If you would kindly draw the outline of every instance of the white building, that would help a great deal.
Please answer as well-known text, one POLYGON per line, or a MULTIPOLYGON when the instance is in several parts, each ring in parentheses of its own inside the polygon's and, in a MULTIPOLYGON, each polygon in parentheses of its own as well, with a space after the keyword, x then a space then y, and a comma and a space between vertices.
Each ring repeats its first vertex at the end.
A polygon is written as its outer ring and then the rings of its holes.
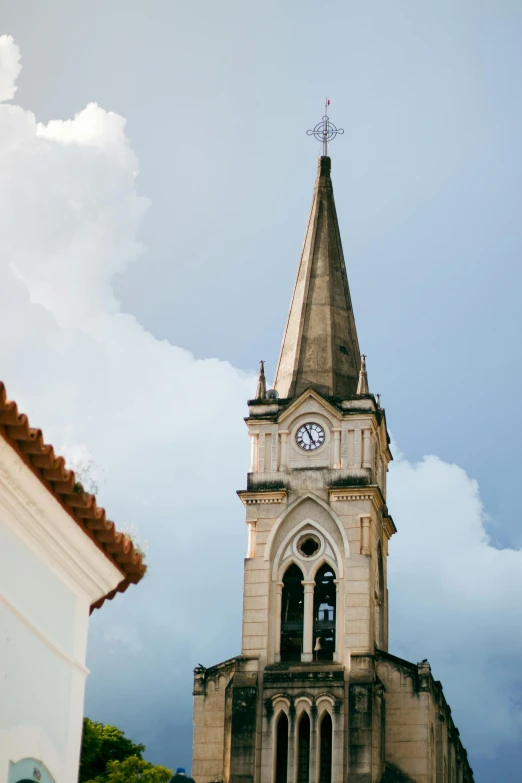
POLYGON ((92 495, 85 494, 73 472, 66 469, 63 458, 55 456, 52 446, 44 444, 41 431, 30 427, 26 415, 18 413, 16 404, 7 400, 4 386, 0 381, 0 783, 23 783, 36 780, 42 783, 73 783, 77 782, 82 729, 85 681, 88 671, 85 665, 89 614, 106 600, 141 579, 145 570, 142 558, 127 538, 116 530, 92 495))

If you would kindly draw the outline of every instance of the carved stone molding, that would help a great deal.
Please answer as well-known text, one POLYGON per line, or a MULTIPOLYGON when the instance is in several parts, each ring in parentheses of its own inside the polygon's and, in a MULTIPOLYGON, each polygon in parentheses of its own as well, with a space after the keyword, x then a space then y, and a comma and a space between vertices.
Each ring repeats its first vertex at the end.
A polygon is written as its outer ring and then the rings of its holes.
POLYGON ((369 500, 373 500, 373 494, 345 494, 340 491, 332 490, 330 493, 330 497, 332 502, 341 501, 346 501, 369 500), (340 492, 340 494, 337 493, 340 492))
POLYGON ((276 491, 267 491, 261 492, 241 491, 237 493, 245 506, 268 504, 281 504, 287 497, 287 490, 278 490, 276 491))

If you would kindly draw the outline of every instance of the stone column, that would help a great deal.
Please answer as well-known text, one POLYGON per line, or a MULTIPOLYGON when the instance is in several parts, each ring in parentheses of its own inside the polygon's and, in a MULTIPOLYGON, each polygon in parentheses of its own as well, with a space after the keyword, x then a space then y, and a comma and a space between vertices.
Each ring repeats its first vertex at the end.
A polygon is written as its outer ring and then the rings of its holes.
POLYGON ((336 586, 335 624, 335 648, 333 660, 339 663, 343 663, 342 656, 342 651, 343 647, 342 642, 342 637, 344 622, 341 622, 340 613, 340 599, 341 593, 340 584, 341 584, 339 579, 333 579, 336 586))
POLYGON ((340 447, 341 429, 333 428, 333 469, 340 469, 341 465, 340 456, 340 447))
MULTIPOLYGON (((262 709, 262 727, 261 750, 261 770, 256 770, 256 780, 273 780, 273 770, 275 763, 274 729, 273 725, 274 715, 272 700, 267 699, 264 704, 265 709, 262 709)), ((224 779, 226 779, 227 771, 226 765, 224 765, 224 779)))
POLYGON ((317 706, 313 703, 311 707, 310 724, 310 750, 309 773, 309 780, 313 783, 315 783, 317 776, 317 706))
POLYGON ((355 430, 351 429, 347 431, 347 467, 357 467, 356 463, 355 446, 355 430))
POLYGON ((301 662, 311 662, 313 659, 313 618, 315 581, 303 581, 302 584, 304 588, 304 614, 303 637, 303 651, 301 657, 301 662))
POLYGON ((248 522, 247 523, 248 531, 247 554, 247 559, 255 558, 256 542, 256 532, 257 520, 253 520, 248 522))
POLYGON ((341 468, 344 469, 348 468, 349 464, 349 446, 348 431, 344 429, 341 433, 341 468))
POLYGON ((365 428, 362 432, 363 439, 362 450, 362 467, 367 468, 371 468, 371 430, 365 428))
POLYGON ((361 554, 366 555, 370 555, 370 524, 371 518, 368 514, 367 516, 361 516, 361 554))
POLYGON ((279 433, 280 437, 280 457, 279 470, 282 471, 286 470, 288 466, 288 431, 282 431, 279 433))
POLYGON ((250 472, 252 473, 258 471, 258 463, 259 441, 259 433, 255 432, 250 434, 251 441, 250 464, 250 472))
POLYGON ((276 608, 275 631, 275 643, 274 647, 275 653, 275 661, 276 663, 280 661, 281 628, 282 612, 282 596, 283 582, 276 582, 276 608))
POLYGON ((362 431, 359 429, 354 429, 354 458, 353 463, 355 468, 359 468, 362 467, 363 459, 363 454, 362 431))
POLYGON ((265 432, 259 434, 258 441, 258 465, 257 470, 260 472, 265 472, 265 451, 267 436, 265 432))
POLYGON ((288 754, 287 771, 287 783, 294 783, 294 773, 295 765, 294 761, 295 753, 295 743, 296 713, 294 704, 292 703, 290 707, 288 718, 289 722, 288 754))
POLYGON ((278 470, 278 436, 276 431, 271 434, 271 448, 270 465, 270 469, 273 473, 278 470))
POLYGON ((332 727, 333 731, 332 744, 332 783, 343 783, 344 739, 344 714, 339 703, 336 703, 333 710, 332 716, 332 727))

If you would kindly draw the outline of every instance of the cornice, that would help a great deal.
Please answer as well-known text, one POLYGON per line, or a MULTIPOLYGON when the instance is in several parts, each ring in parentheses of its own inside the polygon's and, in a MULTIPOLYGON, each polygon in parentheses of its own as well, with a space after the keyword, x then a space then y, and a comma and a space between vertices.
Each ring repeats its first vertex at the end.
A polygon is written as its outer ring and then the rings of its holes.
POLYGON ((387 516, 383 518, 383 528, 384 532, 389 540, 397 531, 396 527, 391 516, 387 516))
POLYGON ((374 493, 368 492, 364 492, 358 491, 353 493, 349 493, 345 490, 329 490, 330 498, 332 502, 345 501, 370 500, 374 501, 374 493))
POLYGON ((372 502, 377 512, 381 512, 382 508, 385 504, 384 498, 380 489, 377 485, 370 485, 366 487, 351 487, 329 488, 329 496, 330 502, 351 502, 364 500, 368 500, 372 502))
POLYGON ((286 490, 266 491, 253 491, 244 490, 236 492, 245 506, 268 504, 281 504, 286 499, 288 494, 286 490))
POLYGON ((75 592, 79 591, 88 597, 90 605, 115 589, 122 579, 122 574, 83 532, 58 502, 20 459, 16 453, 4 440, 0 438, 0 508, 4 509, 3 519, 13 532, 20 539, 63 580, 67 582, 75 592))
POLYGON ((383 530, 388 539, 397 531, 392 518, 387 512, 385 501, 381 491, 378 485, 373 485, 363 488, 357 487, 335 488, 329 489, 329 498, 331 503, 338 502, 351 502, 369 500, 378 514, 383 514, 383 530))

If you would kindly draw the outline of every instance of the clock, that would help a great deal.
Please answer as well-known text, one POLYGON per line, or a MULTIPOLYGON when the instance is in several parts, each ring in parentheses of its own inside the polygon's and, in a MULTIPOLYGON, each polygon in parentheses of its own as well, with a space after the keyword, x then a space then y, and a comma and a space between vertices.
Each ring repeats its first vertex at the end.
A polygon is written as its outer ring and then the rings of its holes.
POLYGON ((325 440, 325 431, 319 424, 313 423, 304 423, 298 430, 296 434, 296 444, 302 449, 306 451, 312 451, 322 446, 325 440))

